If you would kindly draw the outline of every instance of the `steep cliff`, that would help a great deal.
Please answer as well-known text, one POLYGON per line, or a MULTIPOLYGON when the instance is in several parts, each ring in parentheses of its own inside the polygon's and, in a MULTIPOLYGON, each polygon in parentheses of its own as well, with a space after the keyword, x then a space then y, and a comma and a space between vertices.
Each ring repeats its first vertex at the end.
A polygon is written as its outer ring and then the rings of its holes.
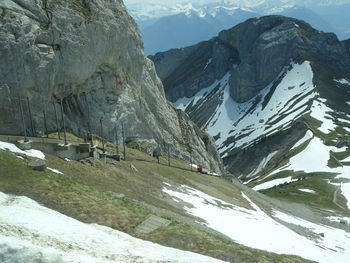
POLYGON ((334 34, 317 31, 303 21, 281 16, 268 16, 257 19, 251 19, 231 29, 223 31, 215 38, 184 49, 176 49, 161 53, 151 57, 164 84, 167 97, 173 102, 176 107, 185 111, 192 120, 214 137, 226 168, 247 182, 254 180, 262 184, 265 177, 269 180, 276 178, 286 177, 287 172, 296 171, 306 174, 313 172, 328 172, 345 176, 339 169, 349 169, 349 163, 342 163, 350 154, 348 146, 350 126, 350 74, 349 41, 339 41, 334 34), (324 159, 315 159, 311 152, 324 152, 324 159), (313 170, 302 165, 312 162, 313 170), (299 160, 298 165, 293 166, 293 160, 299 160))
MULTIPOLYGON (((0 2, 0 115, 1 119, 0 134, 23 134, 18 97, 29 98, 36 132, 44 132, 44 124, 43 113, 46 109, 48 129, 52 131, 56 128, 54 106, 59 109, 58 101, 62 99, 65 119, 69 129, 78 134, 85 134, 90 126, 91 132, 100 135, 100 121, 103 117, 104 136, 112 141, 116 129, 120 129, 121 123, 125 123, 127 136, 136 136, 146 139, 153 139, 160 147, 164 147, 164 143, 171 143, 172 152, 181 157, 189 158, 189 149, 193 150, 196 161, 217 171, 220 165, 220 161, 214 147, 208 147, 211 141, 203 139, 204 135, 199 132, 193 123, 183 119, 165 99, 163 87, 156 74, 152 62, 143 56, 143 44, 135 22, 128 14, 121 0, 106 1, 102 0, 87 1, 83 0, 66 0, 62 1, 50 0, 9 0, 0 2)), ((27 102, 23 102, 24 114, 29 128, 29 118, 27 102)))
POLYGON ((350 68, 346 55, 345 45, 340 42, 333 33, 324 33, 314 29, 308 24, 302 21, 281 16, 267 16, 258 19, 253 18, 230 29, 220 32, 218 36, 212 39, 184 49, 176 49, 159 53, 150 57, 154 62, 166 89, 166 95, 173 102, 182 97, 190 97, 216 80, 220 80, 229 70, 230 74, 230 95, 236 102, 245 102, 257 95, 261 90, 271 83, 287 64, 291 61, 313 60, 326 65, 339 72, 348 72, 350 68), (178 65, 178 61, 172 62, 177 57, 181 58, 182 63, 178 65), (164 65, 166 60, 168 65, 164 65))

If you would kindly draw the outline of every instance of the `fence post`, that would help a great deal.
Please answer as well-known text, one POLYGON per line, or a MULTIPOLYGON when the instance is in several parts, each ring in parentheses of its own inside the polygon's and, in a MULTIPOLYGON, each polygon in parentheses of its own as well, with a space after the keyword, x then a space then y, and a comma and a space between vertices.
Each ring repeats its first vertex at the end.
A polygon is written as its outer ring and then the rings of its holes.
POLYGON ((103 117, 101 117, 100 120, 100 125, 101 139, 103 152, 105 152, 104 138, 103 129, 103 117))
POLYGON ((191 171, 193 171, 193 170, 192 167, 193 169, 192 164, 192 149, 190 149, 190 163, 191 171))
POLYGON ((116 125, 115 141, 116 139, 116 154, 119 155, 119 147, 118 134, 118 130, 116 125))
POLYGON ((27 97, 27 103, 29 116, 30 120, 31 128, 32 136, 34 137, 36 136, 34 128, 34 125, 32 115, 30 104, 29 97, 27 97))
POLYGON ((43 114, 44 118, 44 125, 46 137, 49 138, 47 125, 46 112, 46 104, 44 104, 43 114))
POLYGON ((123 148, 124 162, 126 159, 126 152, 125 137, 124 122, 122 122, 122 134, 123 144, 123 148))
POLYGON ((21 116, 23 129, 24 131, 24 142, 28 142, 26 127, 25 119, 24 115, 23 110, 21 99, 21 97, 17 98, 19 99, 20 109, 21 116))
POLYGON ((87 125, 88 123, 88 130, 89 134, 91 134, 91 130, 90 117, 90 111, 88 103, 87 105, 87 109, 88 121, 87 125))
POLYGON ((170 143, 168 143, 168 166, 170 167, 171 166, 170 161, 170 143))
POLYGON ((60 134, 60 130, 58 116, 55 104, 55 101, 52 101, 52 102, 54 109, 56 121, 56 125, 58 137, 59 141, 61 139, 60 134))
POLYGON ((64 135, 64 145, 68 145, 67 140, 66 133, 66 129, 64 117, 63 102, 62 98, 60 99, 61 111, 62 121, 63 125, 64 135))

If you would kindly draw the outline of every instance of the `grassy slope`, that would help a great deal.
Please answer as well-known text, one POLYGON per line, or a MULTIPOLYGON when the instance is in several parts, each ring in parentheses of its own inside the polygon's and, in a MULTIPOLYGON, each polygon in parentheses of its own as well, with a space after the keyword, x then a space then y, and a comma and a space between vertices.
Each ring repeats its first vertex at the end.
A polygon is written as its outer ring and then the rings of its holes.
MULTIPOLYGON (((302 178, 306 179, 289 184, 285 184, 261 191, 263 193, 274 198, 307 204, 316 208, 333 209, 345 215, 350 215, 349 211, 340 208, 346 206, 346 199, 342 196, 340 190, 336 194, 337 203, 342 207, 340 207, 333 202, 334 197, 334 193, 337 189, 337 187, 328 183, 327 180, 331 180, 337 175, 325 173, 311 173, 309 174, 302 172, 283 171, 258 182, 252 182, 248 185, 252 187, 264 182, 279 178, 284 178, 290 176, 294 179, 302 178), (305 193, 298 190, 300 188, 306 188, 314 190, 316 194, 305 193)), ((332 79, 342 79, 343 75, 336 72, 329 72, 323 67, 317 64, 313 64, 313 67, 316 72, 314 81, 318 91, 323 98, 327 98, 332 108, 340 112, 334 114, 335 119, 340 118, 347 119, 346 114, 350 114, 350 108, 346 103, 349 97, 345 86, 337 85, 332 79)), ((346 141, 350 141, 350 134, 339 126, 336 130, 326 134, 318 130, 322 122, 310 116, 310 114, 305 114, 302 119, 315 136, 321 139, 326 145, 335 146, 335 142, 346 141)), ((338 167, 347 163, 340 163, 344 159, 350 156, 350 146, 343 152, 331 152, 328 164, 331 167, 338 167)), ((305 149, 307 143, 302 146, 299 146, 298 149, 291 151, 284 161, 279 164, 279 168, 288 163, 290 157, 305 149)), ((263 178, 273 171, 271 169, 263 172, 259 178, 263 178)))
MULTIPOLYGON (((96 223, 108 226, 126 232, 135 236, 134 229, 151 211, 134 200, 142 201, 159 208, 165 208, 180 216, 185 214, 180 208, 170 207, 161 191, 164 182, 168 182, 173 185, 184 184, 194 187, 207 193, 233 203, 248 207, 249 205, 241 196, 240 191, 231 184, 221 179, 199 174, 184 170, 185 164, 178 160, 172 160, 173 164, 180 168, 173 168, 160 164, 156 164, 154 159, 142 153, 135 150, 128 149, 128 155, 144 161, 123 162, 113 165, 90 159, 92 166, 78 162, 67 162, 52 156, 47 156, 47 162, 48 166, 62 171, 65 175, 58 175, 49 171, 41 172, 33 171, 27 167, 27 161, 18 159, 12 154, 0 150, 0 191, 13 194, 27 196, 53 209, 87 223, 96 223), (114 193, 125 193, 128 198, 120 199, 116 198, 114 193), (138 172, 133 171, 131 165, 137 168, 138 172)), ((200 253, 233 262, 308 262, 297 257, 278 255, 249 248, 236 244, 222 236, 205 231, 192 225, 188 225, 173 217, 172 222, 167 228, 160 229, 150 234, 137 236, 168 246, 200 253)), ((162 159, 162 164, 167 160, 162 159)))

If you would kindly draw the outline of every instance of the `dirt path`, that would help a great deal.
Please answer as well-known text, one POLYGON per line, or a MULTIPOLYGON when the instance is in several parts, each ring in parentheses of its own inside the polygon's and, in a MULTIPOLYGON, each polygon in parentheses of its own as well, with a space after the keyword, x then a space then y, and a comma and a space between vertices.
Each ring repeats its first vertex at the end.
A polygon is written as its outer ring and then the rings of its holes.
POLYGON ((338 187, 337 185, 337 189, 334 191, 333 196, 333 203, 339 207, 340 208, 346 210, 345 208, 340 205, 339 204, 337 201, 337 196, 341 188, 340 184, 338 187))

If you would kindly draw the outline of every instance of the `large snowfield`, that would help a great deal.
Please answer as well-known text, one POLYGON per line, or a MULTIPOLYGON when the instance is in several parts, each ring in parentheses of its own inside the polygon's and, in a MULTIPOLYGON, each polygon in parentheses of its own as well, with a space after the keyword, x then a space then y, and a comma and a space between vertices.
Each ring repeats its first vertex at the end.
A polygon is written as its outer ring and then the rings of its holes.
POLYGON ((83 223, 40 205, 29 198, 12 196, 0 192, 0 262, 5 263, 24 262, 59 263, 107 263, 126 262, 130 263, 139 262, 184 262, 188 263, 195 262, 209 263, 220 262, 224 262, 219 260, 193 253, 165 247, 149 242, 134 238, 126 234, 101 225, 90 225, 83 223))
POLYGON ((266 213, 254 203, 242 192, 243 197, 248 201, 254 210, 251 210, 233 205, 222 201, 190 187, 184 185, 175 191, 166 187, 162 190, 177 200, 179 199, 190 204, 185 208, 188 213, 201 218, 207 222, 206 225, 228 236, 237 242, 244 245, 251 247, 281 254, 291 254, 300 256, 304 258, 324 263, 343 263, 348 262, 350 255, 350 234, 343 230, 322 225, 318 225, 296 217, 281 212, 277 210, 273 211, 273 217, 266 213), (301 235, 281 224, 281 221, 291 224, 299 226, 312 233, 306 236, 301 235))
POLYGON ((219 148, 219 151, 225 155, 226 151, 236 147, 240 147, 248 144, 263 135, 270 135, 284 128, 297 118, 309 110, 308 103, 317 96, 313 82, 313 72, 309 61, 299 64, 292 64, 291 69, 281 73, 282 79, 267 102, 265 100, 272 88, 273 83, 264 89, 255 97, 249 101, 244 103, 237 103, 231 98, 229 90, 230 88, 228 81, 231 75, 228 72, 222 79, 217 81, 207 88, 200 91, 191 98, 182 98, 173 104, 177 107, 184 110, 190 105, 196 105, 196 103, 205 103, 206 99, 200 101, 219 85, 222 96, 222 102, 218 107, 205 126, 206 131, 213 136, 221 135, 216 142, 219 148), (226 144, 226 139, 233 135, 237 138, 231 144, 226 144), (260 101, 256 103, 258 97, 260 101))

